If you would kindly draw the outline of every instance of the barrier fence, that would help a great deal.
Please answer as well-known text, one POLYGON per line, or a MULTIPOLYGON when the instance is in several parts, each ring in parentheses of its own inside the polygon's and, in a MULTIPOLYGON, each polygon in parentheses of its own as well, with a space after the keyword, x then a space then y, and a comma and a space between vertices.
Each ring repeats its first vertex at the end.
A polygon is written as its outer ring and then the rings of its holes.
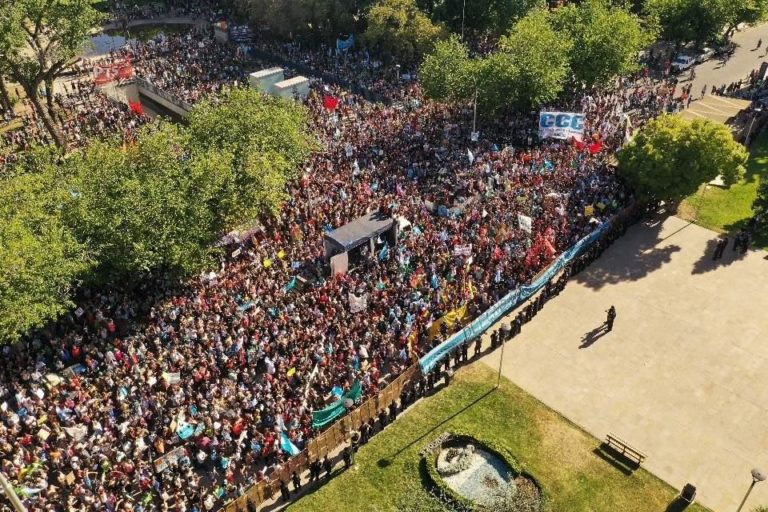
POLYGON ((317 436, 308 441, 304 450, 287 461, 281 469, 269 475, 269 479, 255 484, 240 497, 231 501, 221 509, 225 512, 246 512, 249 500, 257 506, 279 494, 280 481, 289 482, 294 471, 300 474, 309 468, 309 463, 331 454, 349 440, 350 433, 372 419, 376 420, 380 411, 387 409, 394 401, 398 400, 406 386, 421 375, 433 369, 436 364, 462 343, 468 343, 515 307, 536 293, 566 265, 594 246, 602 237, 620 230, 640 212, 638 206, 634 204, 620 212, 598 229, 584 238, 536 275, 531 284, 517 289, 500 300, 464 329, 456 333, 445 342, 408 368, 375 396, 368 399, 317 436))
POLYGON ((221 509, 225 512, 245 512, 249 501, 258 506, 278 494, 281 481, 289 482, 294 471, 300 474, 309 468, 310 462, 324 458, 348 442, 352 431, 357 430, 371 419, 376 419, 382 410, 386 411, 391 404, 399 399, 404 389, 416 378, 420 375, 420 367, 416 361, 376 395, 366 400, 348 414, 337 421, 329 428, 307 442, 305 449, 297 455, 291 458, 277 471, 269 475, 269 480, 259 482, 247 490, 244 495, 228 503, 221 509))

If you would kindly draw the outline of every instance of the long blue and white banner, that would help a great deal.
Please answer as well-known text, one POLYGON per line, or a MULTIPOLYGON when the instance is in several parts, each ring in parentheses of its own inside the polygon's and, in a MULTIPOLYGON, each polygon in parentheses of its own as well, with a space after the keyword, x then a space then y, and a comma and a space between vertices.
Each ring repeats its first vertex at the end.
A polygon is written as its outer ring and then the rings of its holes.
POLYGON ((593 232, 580 240, 572 247, 559 256, 540 277, 529 285, 519 287, 505 296, 471 323, 423 356, 419 362, 423 373, 428 373, 443 359, 463 343, 468 342, 480 335, 510 311, 543 288, 556 274, 583 251, 594 243, 610 226, 610 222, 605 222, 593 232))
POLYGON ((540 139, 552 138, 565 140, 573 138, 579 140, 583 139, 585 114, 579 113, 555 112, 547 112, 541 111, 539 121, 539 135, 540 139))

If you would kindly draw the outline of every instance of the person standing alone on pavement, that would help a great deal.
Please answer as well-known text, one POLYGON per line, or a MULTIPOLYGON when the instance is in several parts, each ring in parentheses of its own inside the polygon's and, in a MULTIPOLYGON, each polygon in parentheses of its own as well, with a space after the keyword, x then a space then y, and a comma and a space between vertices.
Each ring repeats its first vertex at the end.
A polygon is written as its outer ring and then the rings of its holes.
POLYGON ((614 306, 613 305, 607 310, 607 314, 606 327, 608 333, 612 330, 613 326, 616 316, 616 310, 614 306))

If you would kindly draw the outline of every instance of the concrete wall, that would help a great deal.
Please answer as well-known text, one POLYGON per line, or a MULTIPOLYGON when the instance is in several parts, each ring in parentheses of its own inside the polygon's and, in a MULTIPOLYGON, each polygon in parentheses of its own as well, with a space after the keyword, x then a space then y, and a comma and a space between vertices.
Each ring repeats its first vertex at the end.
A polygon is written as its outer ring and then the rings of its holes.
POLYGON ((181 116, 185 116, 192 107, 185 102, 176 98, 170 94, 144 80, 137 78, 135 81, 139 94, 143 95, 167 109, 181 116))

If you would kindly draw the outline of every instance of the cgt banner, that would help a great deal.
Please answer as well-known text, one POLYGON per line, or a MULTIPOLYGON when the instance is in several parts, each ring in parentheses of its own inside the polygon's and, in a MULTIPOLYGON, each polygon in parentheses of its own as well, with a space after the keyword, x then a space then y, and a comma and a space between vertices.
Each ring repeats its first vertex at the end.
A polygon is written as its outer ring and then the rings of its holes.
POLYGON ((540 139, 552 138, 567 140, 573 138, 581 140, 583 136, 585 115, 580 113, 552 112, 540 112, 539 125, 539 135, 540 139))

